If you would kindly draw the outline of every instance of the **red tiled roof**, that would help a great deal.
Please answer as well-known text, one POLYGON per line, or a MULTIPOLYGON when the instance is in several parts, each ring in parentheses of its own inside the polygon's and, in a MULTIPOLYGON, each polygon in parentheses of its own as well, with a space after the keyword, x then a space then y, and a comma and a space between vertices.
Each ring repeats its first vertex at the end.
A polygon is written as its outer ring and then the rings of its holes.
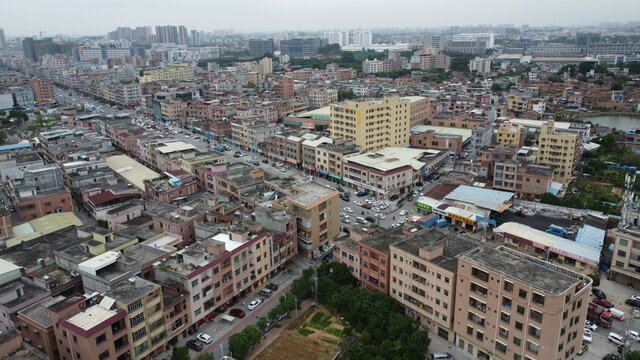
POLYGON ((442 200, 450 193, 455 189, 459 186, 458 185, 450 184, 437 184, 423 195, 425 196, 434 199, 438 200, 442 200))
POLYGON ((130 192, 114 194, 111 190, 107 190, 103 192, 92 196, 90 196, 86 199, 96 206, 120 199, 136 198, 140 198, 141 194, 138 192, 130 192))

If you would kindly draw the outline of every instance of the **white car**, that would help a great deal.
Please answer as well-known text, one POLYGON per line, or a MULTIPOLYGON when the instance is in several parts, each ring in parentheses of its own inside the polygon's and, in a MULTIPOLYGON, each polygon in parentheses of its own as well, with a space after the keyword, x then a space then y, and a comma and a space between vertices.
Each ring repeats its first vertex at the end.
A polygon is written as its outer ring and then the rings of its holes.
POLYGON ((634 295, 633 294, 630 298, 630 299, 640 301, 640 296, 634 295))
POLYGON ((630 346, 629 340, 625 342, 624 338, 620 335, 616 333, 612 332, 610 332, 608 336, 608 340, 612 342, 617 345, 620 345, 628 347, 630 346))
POLYGON ((401 210, 399 213, 400 216, 403 216, 409 213, 408 212, 407 210, 401 210))
POLYGON ((353 213, 353 209, 350 208, 350 207, 346 207, 342 210, 349 213, 353 213))
POLYGON ((640 333, 639 333, 636 331, 632 330, 628 330, 626 333, 628 338, 631 340, 636 341, 640 341, 640 333))
POLYGON ((598 327, 597 326, 597 325, 588 320, 585 321, 585 326, 583 327, 590 329, 592 331, 596 331, 598 327))
POLYGON ((199 333, 196 337, 197 339, 206 344, 210 344, 213 340, 211 336, 207 334, 203 333, 199 333))
POLYGON ((348 214, 344 213, 340 213, 341 218, 342 217, 344 217, 348 218, 350 216, 348 214))
POLYGON ((379 207, 375 207, 371 210, 377 213, 380 213, 382 211, 379 207))
POLYGON ((398 223, 394 223, 389 227, 394 228, 396 228, 402 226, 402 225, 398 223))
POLYGON ((399 220, 400 223, 404 223, 408 221, 409 220, 405 217, 404 217, 400 219, 399 220))
POLYGON ((375 213, 375 216, 383 220, 387 218, 386 217, 385 215, 381 213, 377 213, 376 215, 375 213))
POLYGON ((591 344, 592 342, 592 333, 590 329, 585 328, 583 334, 583 336, 582 341, 591 344))
POLYGON ((360 206, 364 204, 360 201, 356 200, 352 203, 355 204, 353 205, 360 206))
POLYGON ((258 299, 253 301, 252 301, 248 304, 248 308, 249 310, 253 310, 257 308, 257 307, 261 305, 262 301, 258 299))

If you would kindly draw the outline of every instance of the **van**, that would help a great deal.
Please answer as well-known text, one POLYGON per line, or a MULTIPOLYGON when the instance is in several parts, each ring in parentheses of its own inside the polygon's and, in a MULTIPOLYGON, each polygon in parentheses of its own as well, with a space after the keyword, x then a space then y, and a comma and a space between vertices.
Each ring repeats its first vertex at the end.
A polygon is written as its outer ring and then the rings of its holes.
POLYGON ((259 294, 264 296, 269 297, 272 295, 273 291, 265 288, 261 290, 260 290, 259 294))
POLYGON ((439 353, 434 353, 432 354, 430 359, 433 360, 455 360, 455 358, 450 354, 446 352, 437 352, 439 353))
POLYGON ((365 224, 367 223, 366 219, 361 217, 357 217, 356 221, 357 220, 360 223, 365 224))

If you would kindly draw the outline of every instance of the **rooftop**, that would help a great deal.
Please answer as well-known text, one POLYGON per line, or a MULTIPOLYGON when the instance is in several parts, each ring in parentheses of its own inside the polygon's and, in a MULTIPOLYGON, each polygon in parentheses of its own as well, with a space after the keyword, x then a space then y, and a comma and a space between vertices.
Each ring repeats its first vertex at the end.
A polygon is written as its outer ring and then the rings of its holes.
POLYGON ((117 155, 107 158, 106 160, 108 167, 134 185, 140 189, 145 190, 144 181, 156 178, 160 175, 129 157, 125 155, 117 155))
POLYGON ((445 200, 450 201, 458 201, 472 204, 479 207, 501 212, 507 209, 511 204, 510 200, 513 198, 514 194, 510 192, 486 189, 463 185, 461 185, 445 196, 445 200))
POLYGON ((389 253, 389 246, 394 243, 398 242, 402 240, 406 237, 403 232, 403 229, 400 227, 380 233, 368 238, 361 241, 361 243, 371 247, 375 249, 384 253, 389 253))
POLYGON ((443 255, 433 259, 429 262, 453 272, 457 271, 458 257, 462 254, 478 246, 469 240, 465 240, 458 237, 446 234, 433 229, 427 229, 418 232, 412 236, 391 245, 419 257, 420 248, 430 251, 434 250, 439 247, 444 246, 443 255))
POLYGON ((419 160, 426 155, 434 155, 441 152, 437 150, 421 149, 416 149, 400 147, 388 147, 380 150, 373 153, 357 154, 345 156, 344 161, 349 163, 353 163, 368 167, 385 172, 390 171, 407 166, 411 166, 413 170, 419 170, 427 163, 419 160))
POLYGON ((14 295, 16 294, 16 291, 21 290, 22 295, 18 298, 13 298, 5 302, 0 303, 3 306, 9 309, 14 308, 14 307, 48 293, 48 291, 41 288, 33 284, 28 281, 21 278, 7 283, 0 286, 0 297, 10 293, 14 295))
POLYGON ((586 277, 537 259, 519 252, 502 247, 496 249, 483 245, 461 256, 461 258, 465 259, 510 278, 518 281, 550 294, 559 295, 579 282, 588 281, 586 277))
POLYGON ((104 295, 107 296, 119 302, 127 305, 148 294, 161 286, 154 283, 138 277, 133 277, 126 281, 121 283, 104 295))
POLYGON ((38 303, 32 305, 20 311, 19 313, 36 322, 44 327, 48 327, 53 325, 53 323, 47 308, 54 305, 64 301, 66 298, 63 296, 56 296, 58 297, 48 298, 38 303))
POLYGON ((79 328, 87 331, 102 323, 103 322, 108 320, 117 314, 115 311, 107 309, 99 305, 95 305, 88 308, 84 311, 77 314, 67 320, 70 324, 74 325, 79 328))
POLYGON ((332 195, 337 195, 338 191, 332 188, 328 187, 312 182, 307 182, 303 184, 297 184, 293 187, 299 189, 303 192, 299 193, 290 197, 288 199, 304 206, 309 206, 316 202, 326 198, 332 195))

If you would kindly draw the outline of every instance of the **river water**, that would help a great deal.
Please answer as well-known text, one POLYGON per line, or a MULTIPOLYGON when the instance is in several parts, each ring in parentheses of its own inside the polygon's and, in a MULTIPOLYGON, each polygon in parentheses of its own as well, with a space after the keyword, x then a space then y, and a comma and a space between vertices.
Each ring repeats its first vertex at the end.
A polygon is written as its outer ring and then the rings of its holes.
POLYGON ((597 117, 586 117, 582 119, 585 121, 589 121, 593 123, 601 126, 605 126, 611 128, 615 128, 618 130, 624 131, 628 130, 632 128, 640 127, 640 117, 620 116, 599 116, 597 117))

